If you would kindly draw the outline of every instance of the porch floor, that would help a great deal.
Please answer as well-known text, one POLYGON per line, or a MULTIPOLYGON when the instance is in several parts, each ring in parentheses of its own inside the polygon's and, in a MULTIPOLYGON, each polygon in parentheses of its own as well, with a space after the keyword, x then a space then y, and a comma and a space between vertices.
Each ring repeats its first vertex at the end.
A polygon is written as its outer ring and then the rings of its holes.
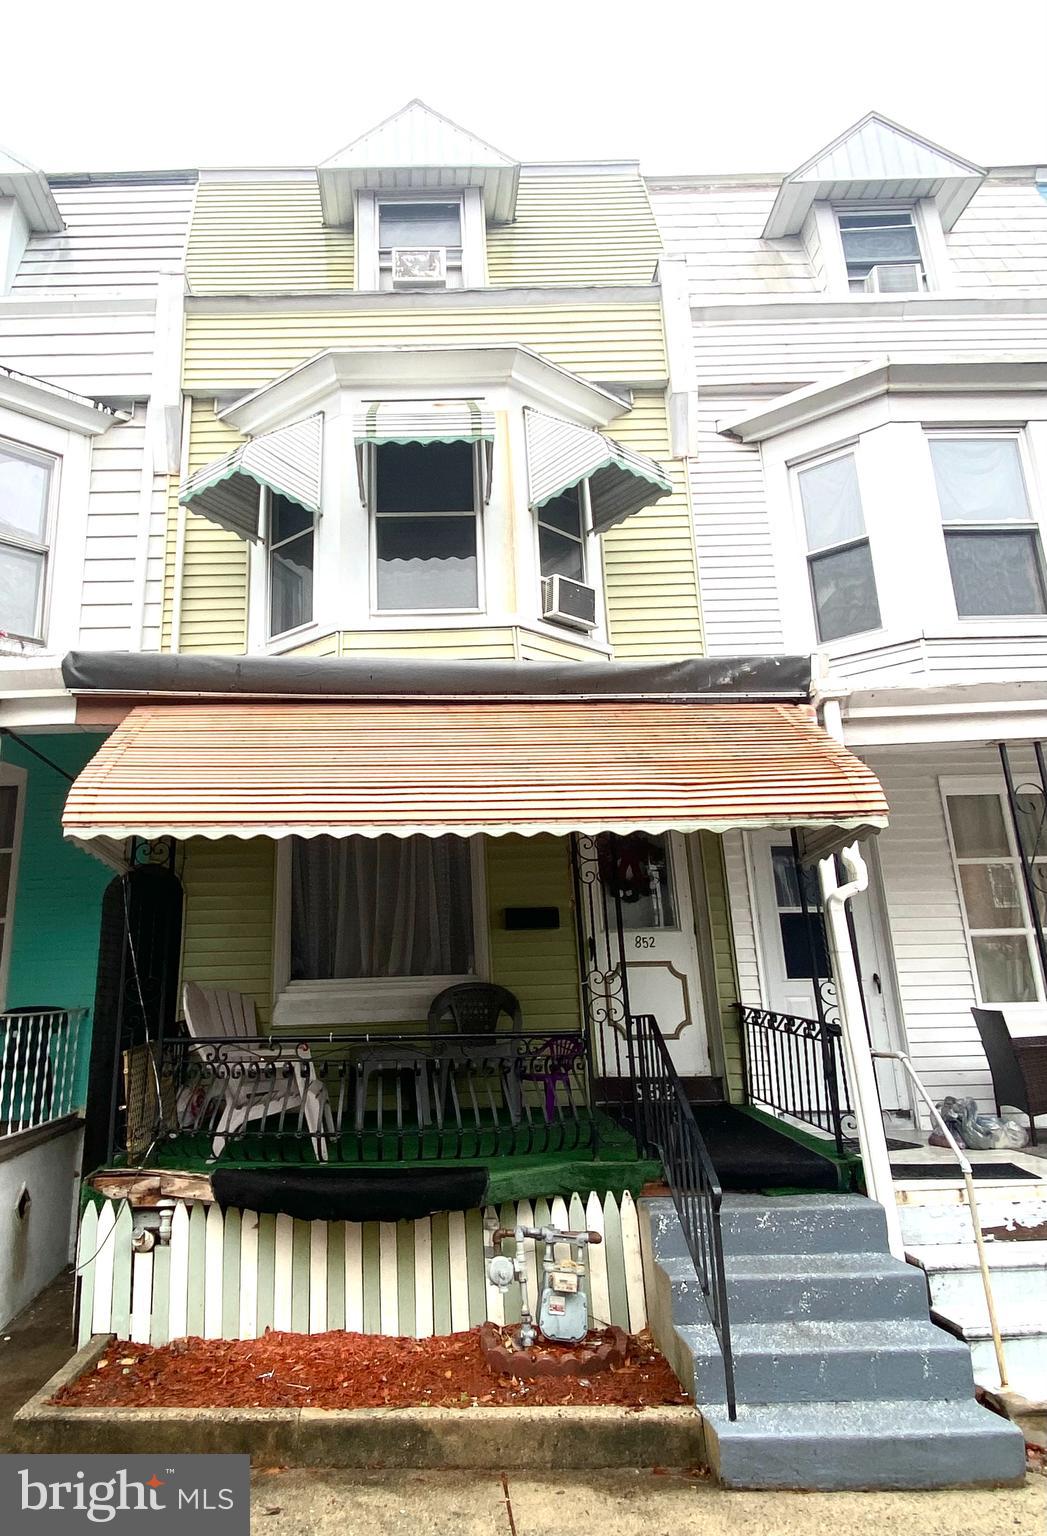
POLYGON ((400 1133, 327 1136, 327 1158, 319 1162, 309 1136, 285 1136, 256 1132, 234 1139, 214 1159, 211 1136, 182 1132, 154 1144, 142 1168, 208 1175, 217 1170, 323 1170, 329 1172, 447 1171, 478 1167, 487 1170, 484 1204, 576 1193, 637 1194, 646 1183, 662 1180, 661 1163, 640 1156, 633 1137, 608 1116, 598 1112, 591 1119, 597 1147, 591 1146, 588 1119, 582 1135, 548 1138, 554 1143, 533 1151, 534 1136, 513 1137, 511 1127, 490 1127, 487 1134, 472 1131, 463 1137, 405 1126, 400 1133))

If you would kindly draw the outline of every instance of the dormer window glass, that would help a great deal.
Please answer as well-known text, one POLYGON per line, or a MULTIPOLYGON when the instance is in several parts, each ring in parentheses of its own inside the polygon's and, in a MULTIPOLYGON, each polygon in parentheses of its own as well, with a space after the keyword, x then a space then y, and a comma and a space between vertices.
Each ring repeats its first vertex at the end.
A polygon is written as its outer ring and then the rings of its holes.
POLYGON ((881 620, 870 546, 866 531, 854 454, 845 453, 798 471, 798 481, 807 538, 809 575, 819 641, 825 642, 879 628, 881 620))
POLYGON ((33 640, 42 638, 51 498, 56 460, 13 443, 0 442, 0 629, 10 635, 33 640))
POLYGON ((853 210, 836 210, 847 273, 848 285, 852 292, 904 293, 922 291, 926 286, 924 265, 912 210, 908 208, 895 209, 853 210))
POLYGON ((480 604, 479 575, 479 510, 482 503, 480 469, 476 444, 460 442, 384 443, 375 446, 372 458, 375 554, 374 607, 381 611, 476 610, 480 604))
POLYGON ((460 199, 451 201, 418 202, 402 200, 380 201, 378 205, 378 251, 379 285, 382 290, 425 288, 462 287, 462 209, 460 199))
POLYGON ((270 496, 269 583, 269 627, 271 636, 279 635, 311 622, 313 614, 315 519, 313 514, 286 497, 272 492, 270 496))
POLYGON ((929 438, 929 442, 958 617, 1000 617, 1047 614, 1047 594, 1038 526, 1030 505, 1016 436, 965 436, 945 434, 929 438))

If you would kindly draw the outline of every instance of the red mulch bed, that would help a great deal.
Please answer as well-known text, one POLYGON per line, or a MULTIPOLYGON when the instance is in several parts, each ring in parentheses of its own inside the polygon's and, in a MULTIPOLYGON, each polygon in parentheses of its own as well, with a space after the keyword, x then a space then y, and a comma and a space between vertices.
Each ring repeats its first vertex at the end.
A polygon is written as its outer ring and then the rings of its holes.
MULTIPOLYGON (((313 1335, 273 1332, 251 1341, 184 1339, 160 1348, 116 1342, 93 1370, 61 1390, 53 1400, 58 1404, 98 1407, 284 1407, 357 1408, 418 1406, 609 1405, 639 1408, 688 1402, 669 1366, 647 1334, 631 1339, 625 1365, 589 1376, 523 1380, 492 1374, 482 1357, 477 1328, 468 1332, 423 1340, 335 1331, 313 1335)), ((550 1353, 566 1354, 571 1351, 548 1346, 550 1353)))

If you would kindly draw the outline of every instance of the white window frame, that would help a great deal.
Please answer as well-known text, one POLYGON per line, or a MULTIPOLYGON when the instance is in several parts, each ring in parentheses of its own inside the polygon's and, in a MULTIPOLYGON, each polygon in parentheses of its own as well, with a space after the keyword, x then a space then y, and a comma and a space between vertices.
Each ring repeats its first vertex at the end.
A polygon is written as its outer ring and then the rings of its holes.
POLYGON ((273 941, 273 984, 274 1022, 283 1024, 328 1026, 333 1023, 384 1023, 425 1022, 431 1000, 447 986, 490 978, 491 965, 485 839, 480 834, 469 839, 474 969, 470 974, 297 981, 290 981, 292 898, 291 886, 292 864, 290 838, 281 838, 277 843, 273 941))
POLYGON ((274 546, 270 537, 272 528, 271 502, 272 492, 267 489, 262 489, 261 524, 264 531, 264 629, 267 643, 281 643, 311 630, 316 627, 316 558, 318 550, 319 518, 318 513, 313 512, 311 530, 313 541, 314 572, 311 616, 299 625, 281 631, 272 631, 272 555, 274 549, 303 536, 304 532, 294 535, 274 546))
MULTIPOLYGON (((592 577, 594 562, 592 547, 593 535, 589 482, 587 477, 576 486, 579 493, 579 541, 581 548, 583 574, 580 581, 587 584, 597 586, 592 577)), ((543 574, 541 560, 540 531, 542 526, 562 537, 573 538, 551 524, 542 522, 543 508, 535 508, 533 529, 535 560, 540 582, 548 578, 543 574)))
POLYGON ((486 613, 486 567, 484 541, 484 485, 485 467, 482 461, 482 444, 471 443, 473 474, 473 512, 476 537, 477 601, 475 606, 427 608, 381 608, 378 602, 377 524, 380 518, 410 517, 425 518, 462 518, 469 515, 468 509, 437 512, 425 511, 414 513, 407 511, 379 513, 377 509, 377 445, 368 443, 364 454, 366 497, 368 512, 369 586, 370 619, 372 624, 388 619, 417 618, 444 618, 457 615, 480 615, 486 613))
POLYGON ((1047 622, 1047 611, 1022 615, 1008 614, 960 615, 948 557, 946 533, 952 531, 975 533, 1009 531, 1031 533, 1034 538, 1034 553, 1044 594, 1047 600, 1047 553, 1044 549, 1042 509, 1036 491, 1030 452, 1024 428, 994 425, 982 428, 974 424, 953 427, 925 424, 923 428, 938 519, 949 594, 957 624, 963 626, 984 624, 993 625, 1037 624, 1047 622), (945 523, 930 448, 931 440, 964 441, 1000 440, 1016 442, 1018 465, 1026 500, 1028 518, 1023 522, 945 523))
MULTIPOLYGON (((963 927, 969 963, 972 989, 979 1006, 1002 1009, 1005 1013, 1019 1018, 1034 1012, 1041 1012, 1045 1001, 1036 949, 1035 932, 1030 913, 1020 857, 1003 778, 994 776, 947 777, 939 777, 939 790, 960 919, 963 927), (961 859, 956 850, 947 799, 957 795, 994 797, 999 800, 1024 923, 1022 929, 970 929, 960 875, 961 859), (982 995, 973 941, 974 937, 991 934, 1019 934, 1024 936, 1029 949, 1031 972, 1037 995, 1035 1000, 1028 1002, 985 1002, 982 995)), ((963 863, 1000 863, 1001 856, 981 858, 963 858, 963 863)))
POLYGON ((15 788, 16 802, 7 903, 3 916, 3 933, 0 945, 0 1010, 6 1009, 8 984, 12 952, 12 944, 23 832, 28 776, 26 768, 0 760, 0 786, 15 788))
POLYGON ((486 281, 486 223, 481 190, 477 188, 449 188, 445 190, 435 187, 427 191, 391 192, 362 191, 357 194, 355 227, 356 233, 356 290, 390 293, 428 293, 457 292, 483 287, 486 281), (380 206, 395 203, 418 204, 453 203, 459 204, 461 227, 461 286, 419 285, 419 289, 385 289, 381 288, 378 237, 380 206))
POLYGON ((830 449, 788 461, 787 466, 793 500, 795 524, 801 544, 806 592, 815 647, 826 651, 833 647, 851 647, 863 637, 881 635, 884 631, 884 612, 873 542, 866 515, 865 499, 862 493, 861 460, 858 437, 836 445, 830 449), (867 545, 880 623, 876 626, 827 639, 821 637, 813 574, 812 559, 863 544, 867 545), (853 458, 862 514, 864 537, 842 541, 838 544, 811 549, 801 491, 800 476, 810 470, 845 457, 853 458))
POLYGON ((62 460, 61 456, 3 434, 0 438, 0 446, 14 456, 47 468, 49 472, 47 503, 45 510, 43 543, 39 543, 27 536, 12 535, 7 533, 0 535, 0 546, 43 557, 43 570, 38 597, 35 632, 25 635, 12 631, 6 631, 12 638, 38 645, 45 645, 49 624, 54 561, 52 554, 55 537, 56 521, 62 460))
POLYGON ((841 201, 831 204, 843 267, 844 281, 850 296, 897 300, 915 297, 930 290, 932 278, 926 252, 926 242, 916 201, 885 202, 865 204, 841 201), (918 264, 921 271, 921 286, 916 294, 907 293, 881 294, 851 287, 840 217, 899 215, 909 215, 915 236, 919 254, 917 262, 892 262, 880 263, 887 265, 901 265, 918 264))

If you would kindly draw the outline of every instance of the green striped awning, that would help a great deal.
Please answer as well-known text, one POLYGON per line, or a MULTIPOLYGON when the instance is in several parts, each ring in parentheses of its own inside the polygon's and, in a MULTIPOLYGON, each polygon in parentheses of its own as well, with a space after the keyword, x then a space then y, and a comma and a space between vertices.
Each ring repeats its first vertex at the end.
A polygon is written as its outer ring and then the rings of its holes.
POLYGON ((495 413, 483 409, 480 400, 400 400, 371 402, 358 411, 353 425, 356 444, 413 443, 493 442, 495 434, 495 413))
POLYGON ((322 459, 322 416, 318 414, 291 426, 277 429, 249 440, 228 454, 198 470, 180 486, 179 502, 242 538, 259 539, 259 487, 266 488, 297 503, 310 512, 320 511, 322 459))
POLYGON ((526 407, 525 420, 530 505, 536 509, 587 479, 594 531, 602 532, 673 492, 671 484, 660 464, 627 448, 598 431, 526 407))

